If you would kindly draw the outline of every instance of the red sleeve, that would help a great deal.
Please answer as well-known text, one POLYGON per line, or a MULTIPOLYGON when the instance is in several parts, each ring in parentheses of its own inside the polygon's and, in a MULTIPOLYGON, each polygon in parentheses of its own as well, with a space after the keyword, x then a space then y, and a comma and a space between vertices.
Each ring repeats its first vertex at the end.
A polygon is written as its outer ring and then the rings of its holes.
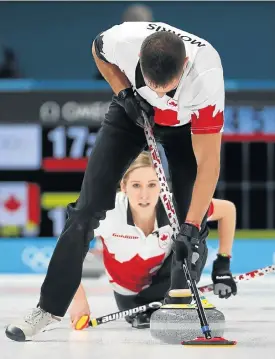
POLYGON ((224 115, 223 111, 216 110, 216 106, 209 105, 207 107, 194 111, 191 116, 191 126, 192 134, 211 134, 223 132, 222 131, 224 123, 224 115))
POLYGON ((208 210, 207 217, 208 218, 210 218, 214 212, 214 205, 212 200, 211 202, 208 210))
POLYGON ((217 60, 216 54, 212 62, 213 62, 215 68, 212 69, 199 74, 193 84, 193 91, 198 94, 192 100, 193 103, 191 107, 191 128, 192 134, 215 134, 223 131, 224 121, 224 107, 225 97, 223 73, 221 64, 217 60))

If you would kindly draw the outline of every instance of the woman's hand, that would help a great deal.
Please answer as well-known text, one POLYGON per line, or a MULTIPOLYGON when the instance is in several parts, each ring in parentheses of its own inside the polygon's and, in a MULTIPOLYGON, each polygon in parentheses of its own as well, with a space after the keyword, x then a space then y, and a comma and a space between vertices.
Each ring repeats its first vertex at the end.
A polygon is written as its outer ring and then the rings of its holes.
POLYGON ((90 310, 88 302, 86 298, 82 299, 74 299, 72 302, 69 312, 71 321, 71 325, 73 329, 76 329, 76 325, 78 321, 81 317, 85 315, 90 317, 90 310))

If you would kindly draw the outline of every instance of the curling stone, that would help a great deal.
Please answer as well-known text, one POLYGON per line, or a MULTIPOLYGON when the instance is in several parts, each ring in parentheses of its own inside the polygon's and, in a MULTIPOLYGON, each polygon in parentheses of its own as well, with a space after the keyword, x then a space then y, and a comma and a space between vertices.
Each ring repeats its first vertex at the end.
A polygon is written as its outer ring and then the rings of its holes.
MULTIPOLYGON (((193 340, 197 337, 203 336, 202 334, 200 322, 195 304, 167 304, 152 313, 150 321, 150 332, 153 338, 157 339, 168 344, 179 344, 183 341, 193 340)), ((224 333, 225 323, 225 316, 204 298, 206 297, 201 297, 202 302, 205 312, 211 331, 212 337, 222 337, 224 333)), ((169 296, 172 297, 179 298, 186 297, 191 294, 188 290, 176 290, 169 292, 169 296)))

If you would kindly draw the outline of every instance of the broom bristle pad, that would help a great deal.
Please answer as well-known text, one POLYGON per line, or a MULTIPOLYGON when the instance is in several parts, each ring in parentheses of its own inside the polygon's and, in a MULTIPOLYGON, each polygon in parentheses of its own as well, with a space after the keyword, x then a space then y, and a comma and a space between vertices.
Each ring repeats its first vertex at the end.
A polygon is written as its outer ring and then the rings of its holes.
MULTIPOLYGON (((150 323, 150 332, 153 338, 157 339, 168 344, 181 344, 182 341, 189 341, 202 336, 201 327, 197 311, 196 309, 171 309, 161 308, 152 313, 150 323)), ((211 330, 212 337, 222 337, 224 333, 225 319, 223 313, 216 309, 205 309, 205 313, 211 330)))

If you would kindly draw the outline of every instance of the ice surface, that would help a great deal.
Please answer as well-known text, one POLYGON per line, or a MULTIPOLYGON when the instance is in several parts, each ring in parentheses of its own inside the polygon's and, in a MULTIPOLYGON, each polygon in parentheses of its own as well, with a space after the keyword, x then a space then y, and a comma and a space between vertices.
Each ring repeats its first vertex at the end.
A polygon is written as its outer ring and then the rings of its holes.
MULTIPOLYGON (((0 359, 69 359, 73 358, 86 359, 127 359, 165 359, 177 355, 179 359, 188 357, 192 359, 202 358, 237 359, 249 358, 271 359, 275 358, 275 275, 269 275, 238 284, 239 293, 236 297, 225 300, 220 300, 212 294, 206 295, 209 300, 225 313, 226 320, 226 338, 239 341, 237 346, 232 348, 203 348, 195 347, 189 348, 178 345, 169 345, 159 342, 151 337, 149 330, 135 330, 122 320, 77 332, 70 329, 68 315, 58 328, 38 335, 34 341, 20 343, 9 340, 4 333, 6 325, 26 314, 30 308, 35 307, 39 294, 39 289, 44 277, 38 276, 0 276, 0 346, 1 350, 0 359)), ((98 279, 85 279, 84 284, 88 293, 90 305, 94 316, 104 315, 117 310, 112 294, 105 277, 98 279)), ((209 283, 209 278, 203 278, 201 284, 209 283)))

